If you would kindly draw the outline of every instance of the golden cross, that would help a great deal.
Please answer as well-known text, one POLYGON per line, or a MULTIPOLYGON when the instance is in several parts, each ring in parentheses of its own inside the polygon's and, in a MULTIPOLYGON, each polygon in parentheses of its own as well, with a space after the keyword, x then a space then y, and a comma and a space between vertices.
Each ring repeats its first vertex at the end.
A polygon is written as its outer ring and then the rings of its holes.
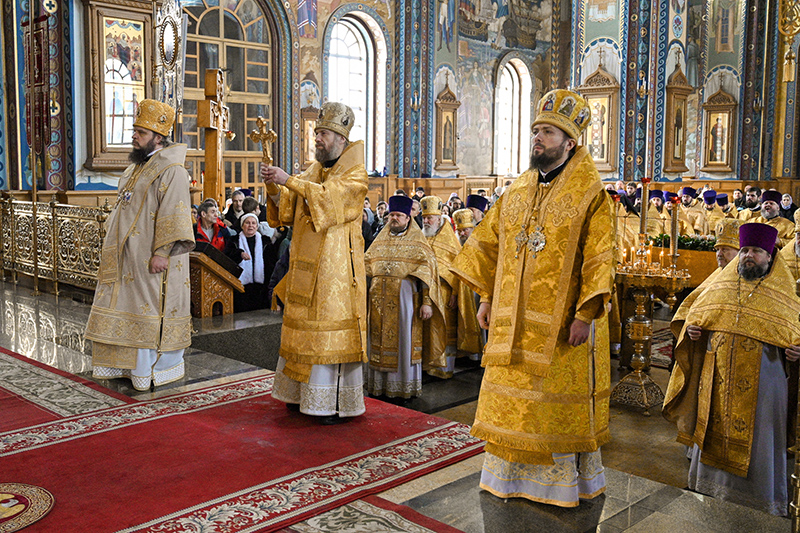
POLYGON ((259 129, 255 130, 252 130, 249 136, 252 142, 261 144, 263 154, 262 161, 271 167, 273 164, 273 158, 271 153, 270 144, 277 140, 277 134, 271 129, 267 130, 267 122, 262 116, 258 116, 256 123, 259 129))

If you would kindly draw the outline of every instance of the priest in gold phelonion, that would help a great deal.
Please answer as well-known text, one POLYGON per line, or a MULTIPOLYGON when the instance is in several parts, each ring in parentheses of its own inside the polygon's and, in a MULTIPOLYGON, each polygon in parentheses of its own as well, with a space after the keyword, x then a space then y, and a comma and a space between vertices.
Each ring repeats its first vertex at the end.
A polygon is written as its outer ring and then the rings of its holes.
POLYGON ((599 447, 609 441, 610 364, 607 311, 614 279, 612 201, 606 193, 588 149, 577 144, 592 115, 585 99, 572 91, 553 90, 540 99, 532 129, 531 167, 513 182, 477 226, 453 264, 453 272, 481 296, 478 321, 490 333, 481 363, 486 369, 481 387, 472 434, 487 441, 480 486, 498 497, 519 497, 565 507, 577 506, 580 498, 592 498, 605 491, 605 480, 599 447))
POLYGON ((790 399, 797 390, 796 366, 800 353, 800 300, 792 290, 793 278, 784 258, 776 249, 777 229, 762 223, 744 223, 738 228, 739 251, 736 257, 712 279, 683 316, 674 352, 675 362, 663 407, 663 415, 677 426, 679 442, 689 446, 691 452, 688 485, 691 490, 752 507, 772 514, 785 516, 788 512, 787 445, 795 441, 788 436, 796 418, 790 399), (795 378, 787 380, 786 370, 793 367, 795 378))

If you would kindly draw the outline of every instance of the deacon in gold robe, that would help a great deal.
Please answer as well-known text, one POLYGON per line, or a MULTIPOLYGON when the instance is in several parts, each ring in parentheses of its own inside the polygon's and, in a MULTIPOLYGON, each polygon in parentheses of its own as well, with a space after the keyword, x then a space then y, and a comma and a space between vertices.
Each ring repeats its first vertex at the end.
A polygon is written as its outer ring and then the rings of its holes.
POLYGON ((275 293, 285 305, 281 335, 280 355, 276 373, 273 397, 286 403, 290 409, 319 417, 322 424, 335 424, 364 413, 362 362, 366 362, 366 280, 364 272, 364 242, 361 229, 363 206, 368 180, 364 165, 364 146, 362 141, 349 143, 348 138, 355 119, 352 109, 342 104, 329 102, 322 106, 316 125, 316 161, 300 175, 290 177, 280 168, 262 164, 261 175, 270 188, 277 184, 279 192, 271 190, 267 207, 268 222, 271 227, 293 226, 293 233, 288 273, 275 288, 275 293))
POLYGON ((369 296, 369 341, 368 392, 373 395, 394 398, 409 398, 422 395, 422 369, 430 371, 445 366, 445 304, 441 296, 436 257, 419 227, 411 221, 410 215, 413 201, 406 196, 391 196, 389 200, 389 213, 387 222, 365 255, 366 274, 370 279, 369 296), (423 342, 423 321, 432 324, 427 342, 423 342))
POLYGON ((187 145, 170 143, 168 136, 175 118, 174 108, 157 101, 145 99, 136 108, 130 160, 133 164, 127 168, 120 181, 117 202, 107 222, 96 291, 85 334, 92 342, 94 377, 104 379, 129 377, 135 389, 140 391, 181 379, 184 375, 183 350, 191 344, 190 290, 189 283, 189 253, 195 246, 189 189, 190 179, 184 165, 187 145))
POLYGON ((533 143, 530 169, 521 175, 489 211, 452 265, 455 273, 481 295, 479 323, 490 332, 482 361, 485 370, 472 434, 487 441, 480 487, 500 497, 519 497, 566 507, 578 506, 579 498, 592 498, 606 489, 599 447, 608 441, 610 368, 606 306, 610 298, 614 275, 612 204, 587 149, 576 145, 591 116, 587 103, 579 94, 564 90, 547 92, 539 103, 532 131, 533 143))
POLYGON ((762 223, 774 227, 778 232, 778 243, 780 249, 788 243, 794 240, 794 224, 790 221, 780 215, 780 211, 781 193, 771 190, 767 190, 762 193, 761 202, 761 215, 748 221, 762 223))
MULTIPOLYGON (((445 354, 447 363, 445 368, 431 370, 429 374, 442 378, 451 378, 455 369, 456 356, 473 356, 480 353, 480 331, 474 311, 473 291, 466 285, 461 283, 451 270, 452 262, 462 248, 452 228, 442 216, 442 200, 435 196, 426 196, 420 201, 422 208, 423 226, 422 230, 436 257, 442 295, 447 308, 445 312, 446 342, 445 354)), ((430 323, 426 329, 426 338, 432 325, 430 323)))
POLYGON ((692 304, 686 316, 675 350, 676 363, 671 376, 663 408, 664 416, 677 425, 679 442, 692 447, 689 475, 689 489, 778 515, 786 515, 788 498, 787 475, 787 433, 794 421, 789 416, 789 385, 786 378, 785 365, 800 358, 800 298, 785 289, 792 278, 782 256, 775 253, 776 229, 763 224, 750 222, 739 227, 740 253, 705 288, 692 304))

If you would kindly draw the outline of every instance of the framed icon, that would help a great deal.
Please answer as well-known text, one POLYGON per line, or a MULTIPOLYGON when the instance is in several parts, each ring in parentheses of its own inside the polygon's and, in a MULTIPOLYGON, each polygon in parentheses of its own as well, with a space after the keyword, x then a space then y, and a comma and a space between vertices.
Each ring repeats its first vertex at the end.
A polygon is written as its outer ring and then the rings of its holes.
POLYGON ((601 62, 595 72, 586 78, 584 84, 577 89, 585 97, 591 112, 591 122, 584 133, 582 144, 587 147, 599 171, 615 171, 618 155, 616 133, 618 131, 620 86, 614 76, 605 70, 601 62))
POLYGON ((733 171, 731 164, 731 149, 733 142, 732 126, 734 113, 737 104, 733 96, 721 89, 710 97, 704 106, 703 141, 703 171, 712 172, 729 172, 733 171))

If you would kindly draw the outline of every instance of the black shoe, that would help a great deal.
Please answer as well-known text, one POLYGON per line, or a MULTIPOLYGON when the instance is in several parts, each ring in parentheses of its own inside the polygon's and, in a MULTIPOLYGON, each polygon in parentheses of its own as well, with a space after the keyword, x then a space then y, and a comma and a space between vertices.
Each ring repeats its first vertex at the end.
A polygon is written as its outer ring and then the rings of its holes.
POLYGON ((318 422, 322 425, 336 425, 345 423, 349 421, 351 417, 341 417, 337 415, 330 415, 328 416, 320 417, 318 422))
POLYGON ((291 403, 286 403, 286 407, 289 411, 296 412, 300 412, 300 406, 299 404, 291 403))

